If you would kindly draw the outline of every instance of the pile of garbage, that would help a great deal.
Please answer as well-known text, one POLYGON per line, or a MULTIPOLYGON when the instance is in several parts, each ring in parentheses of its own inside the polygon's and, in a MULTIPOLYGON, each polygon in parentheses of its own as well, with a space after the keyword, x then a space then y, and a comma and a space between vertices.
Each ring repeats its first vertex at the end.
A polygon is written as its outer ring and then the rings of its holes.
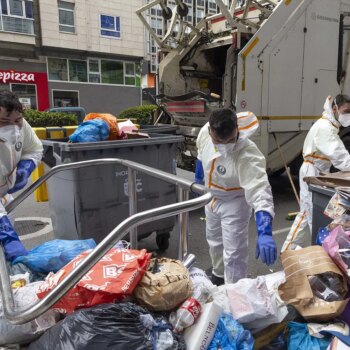
MULTIPOLYGON (((348 282, 350 267, 350 233, 345 225, 333 223, 332 230, 322 234, 320 245, 285 252, 280 255, 284 270, 252 279, 248 278, 218 287, 213 284, 203 270, 195 267, 187 268, 178 260, 166 258, 154 258, 145 249, 135 250, 120 242, 106 253, 104 257, 63 297, 52 308, 36 319, 23 325, 13 325, 0 313, 0 346, 15 344, 25 344, 29 350, 44 349, 62 350, 99 349, 129 349, 250 350, 256 349, 275 350, 289 349, 298 350, 316 349, 325 350, 339 350, 350 349, 350 337, 349 333, 350 313, 348 282)), ((25 309, 41 300, 73 271, 95 247, 95 242, 90 239, 75 241, 53 240, 36 247, 25 256, 17 257, 12 264, 8 263, 16 308, 25 309)))
POLYGON ((85 116, 83 121, 69 138, 69 141, 73 143, 94 142, 99 142, 109 140, 122 140, 138 138, 149 138, 148 134, 140 133, 138 126, 130 120, 119 120, 111 114, 105 113, 91 113, 85 116))

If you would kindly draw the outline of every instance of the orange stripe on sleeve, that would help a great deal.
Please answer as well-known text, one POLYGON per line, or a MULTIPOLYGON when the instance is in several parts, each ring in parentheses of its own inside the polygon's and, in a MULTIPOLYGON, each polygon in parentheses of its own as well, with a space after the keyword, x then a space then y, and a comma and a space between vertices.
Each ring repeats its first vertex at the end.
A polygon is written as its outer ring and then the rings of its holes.
POLYGON ((244 127, 239 128, 238 130, 240 131, 248 129, 252 127, 257 124, 258 124, 258 120, 255 121, 248 125, 244 127))

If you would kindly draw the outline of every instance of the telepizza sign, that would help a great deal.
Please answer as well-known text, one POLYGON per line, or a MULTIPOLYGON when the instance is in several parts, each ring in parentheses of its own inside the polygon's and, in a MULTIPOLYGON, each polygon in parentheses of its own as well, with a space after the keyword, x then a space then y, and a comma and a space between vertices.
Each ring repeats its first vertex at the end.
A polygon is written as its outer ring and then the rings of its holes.
POLYGON ((0 71, 0 83, 6 84, 10 82, 27 83, 34 83, 35 81, 35 74, 33 73, 21 72, 17 72, 13 70, 8 70, 10 71, 0 71))
POLYGON ((49 93, 48 80, 47 73, 41 72, 31 72, 17 71, 13 69, 7 70, 0 70, 0 84, 30 84, 36 86, 36 94, 38 110, 41 111, 45 110, 50 107, 49 97, 49 93))

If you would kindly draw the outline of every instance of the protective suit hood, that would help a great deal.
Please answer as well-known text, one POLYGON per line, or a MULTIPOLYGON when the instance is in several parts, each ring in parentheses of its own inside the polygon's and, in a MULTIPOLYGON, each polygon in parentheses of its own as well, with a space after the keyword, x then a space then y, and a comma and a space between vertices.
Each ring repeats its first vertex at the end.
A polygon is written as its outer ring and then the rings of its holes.
POLYGON ((259 123, 257 118, 255 114, 251 112, 241 112, 237 114, 237 118, 239 135, 238 141, 246 139, 252 136, 257 130, 259 126, 259 123))
POLYGON ((325 119, 329 120, 332 124, 338 128, 341 126, 341 125, 334 115, 332 107, 333 98, 330 96, 328 96, 325 102, 324 106, 324 110, 322 115, 325 119))

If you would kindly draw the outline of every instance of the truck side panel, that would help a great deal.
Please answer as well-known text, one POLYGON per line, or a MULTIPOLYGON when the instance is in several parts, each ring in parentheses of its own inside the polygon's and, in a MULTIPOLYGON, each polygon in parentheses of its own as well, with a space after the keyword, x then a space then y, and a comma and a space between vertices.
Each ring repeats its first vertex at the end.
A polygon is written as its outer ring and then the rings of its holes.
POLYGON ((339 37, 340 2, 337 0, 333 0, 333 6, 329 6, 329 1, 325 0, 314 0, 307 9, 306 14, 306 20, 305 49, 303 69, 304 75, 302 92, 301 115, 306 116, 314 117, 315 120, 303 118, 301 125, 302 130, 308 130, 312 124, 322 113, 325 100, 329 95, 334 96, 341 92, 337 80, 338 45, 339 37))

